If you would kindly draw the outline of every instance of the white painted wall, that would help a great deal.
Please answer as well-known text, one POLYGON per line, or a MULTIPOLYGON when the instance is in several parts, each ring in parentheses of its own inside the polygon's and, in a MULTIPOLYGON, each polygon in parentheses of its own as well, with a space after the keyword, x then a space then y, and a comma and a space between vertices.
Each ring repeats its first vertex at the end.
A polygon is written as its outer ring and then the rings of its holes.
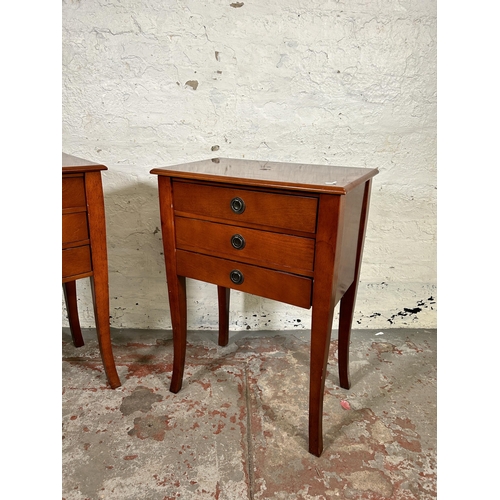
MULTIPOLYGON (((103 176, 107 216, 111 327, 167 329, 171 327, 163 258, 155 176, 148 174, 151 168, 216 156, 379 168, 380 174, 375 178, 354 324, 355 328, 436 327, 436 16, 436 2, 432 0, 248 0, 238 3, 227 0, 148 0, 64 0, 62 9, 63 45, 63 151, 106 164, 110 168, 103 176)), ((281 329, 310 328, 310 311, 251 296, 232 292, 231 329, 281 329)), ((217 328, 216 287, 189 280, 189 329, 217 328)), ((81 326, 94 326, 88 279, 78 281, 81 326)), ((63 325, 68 325, 63 305, 63 325)))

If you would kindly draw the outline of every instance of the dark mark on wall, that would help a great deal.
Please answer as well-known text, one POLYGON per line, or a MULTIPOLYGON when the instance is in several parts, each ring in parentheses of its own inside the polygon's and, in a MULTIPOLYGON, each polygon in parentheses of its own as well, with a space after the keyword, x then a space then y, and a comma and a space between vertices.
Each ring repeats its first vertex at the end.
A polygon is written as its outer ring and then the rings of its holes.
MULTIPOLYGON (((423 310, 419 307, 415 307, 417 308, 411 308, 413 309, 408 308, 404 308, 404 311, 410 314, 415 314, 422 311, 423 310)), ((423 305, 422 303, 421 305, 423 305)))
POLYGON ((387 321, 388 321, 392 324, 394 323, 394 319, 398 317, 406 317, 406 316, 416 314, 422 311, 422 307, 426 308, 428 307, 423 300, 421 300, 417 302, 417 306, 423 306, 421 307, 409 308, 405 308, 401 311, 396 314, 392 315, 387 321))
POLYGON ((190 80, 186 82, 185 85, 190 87, 194 90, 196 90, 198 86, 198 81, 194 80, 190 80))
POLYGON ((153 233, 155 236, 159 231, 160 233, 160 229, 157 227, 156 227, 153 233))
POLYGON ((220 55, 219 51, 215 51, 215 56, 216 60, 220 62, 220 55))
MULTIPOLYGON (((425 309, 435 310, 434 309, 431 304, 435 304, 434 297, 430 296, 427 300, 423 299, 417 301, 416 307, 406 307, 402 310, 394 314, 386 320, 391 324, 394 324, 398 318, 407 318, 406 321, 411 321, 413 322, 418 321, 419 317, 417 315, 425 309)), ((370 315, 363 315, 355 321, 359 324, 370 322, 372 318, 384 317, 378 312, 374 312, 370 315)), ((380 289, 387 287, 387 283, 383 282, 379 283, 368 284, 368 288, 380 289)), ((403 322, 405 325, 409 323, 403 322)))
POLYGON ((218 151, 220 149, 219 145, 215 145, 211 147, 211 150, 214 151, 218 151))
POLYGON ((239 8, 243 6, 245 4, 242 2, 234 2, 236 3, 231 3, 230 6, 234 8, 239 8))

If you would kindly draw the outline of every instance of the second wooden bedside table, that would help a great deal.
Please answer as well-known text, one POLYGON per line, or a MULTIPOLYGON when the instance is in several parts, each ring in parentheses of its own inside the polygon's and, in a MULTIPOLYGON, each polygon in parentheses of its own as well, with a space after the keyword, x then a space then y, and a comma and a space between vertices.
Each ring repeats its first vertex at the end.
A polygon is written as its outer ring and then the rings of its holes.
POLYGON ((95 319, 100 351, 108 382, 113 389, 121 385, 116 369, 113 355, 110 335, 109 312, 108 269, 104 202, 101 177, 101 170, 107 170, 106 166, 62 153, 62 281, 71 333, 75 347, 84 346, 78 315, 76 288, 76 279, 90 277, 95 319))
POLYGON ((170 390, 175 393, 181 389, 186 350, 187 316, 185 277, 217 284, 219 305, 219 345, 228 343, 229 300, 231 288, 305 308, 312 309, 309 410, 309 452, 319 457, 323 449, 322 428, 323 398, 334 307, 340 301, 338 357, 340 386, 349 389, 349 342, 367 219, 372 177, 378 173, 377 169, 350 168, 215 158, 171 167, 153 169, 150 173, 158 175, 159 196, 163 243, 174 340, 174 362, 170 390))

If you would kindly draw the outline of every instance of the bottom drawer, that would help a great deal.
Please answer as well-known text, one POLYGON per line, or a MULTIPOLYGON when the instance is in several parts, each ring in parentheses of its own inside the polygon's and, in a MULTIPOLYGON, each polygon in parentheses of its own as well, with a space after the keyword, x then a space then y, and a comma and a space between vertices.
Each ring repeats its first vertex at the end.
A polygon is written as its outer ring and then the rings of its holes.
POLYGON ((90 273, 92 269, 91 262, 90 246, 88 245, 62 250, 62 275, 63 279, 72 276, 90 273))
POLYGON ((257 295, 304 308, 311 308, 311 298, 312 280, 308 278, 246 264, 185 251, 177 250, 177 273, 182 276, 199 280, 257 295))

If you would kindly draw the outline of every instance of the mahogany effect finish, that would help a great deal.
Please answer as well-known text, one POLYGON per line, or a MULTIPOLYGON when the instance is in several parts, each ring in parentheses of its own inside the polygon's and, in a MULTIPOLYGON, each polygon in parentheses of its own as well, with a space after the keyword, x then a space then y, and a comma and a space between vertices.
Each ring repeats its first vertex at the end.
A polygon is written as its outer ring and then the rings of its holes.
POLYGON ((121 385, 116 369, 111 344, 109 320, 109 302, 107 253, 104 202, 101 178, 101 170, 107 170, 106 166, 93 163, 83 159, 62 153, 62 281, 72 339, 76 348, 84 345, 77 308, 76 279, 90 277, 95 319, 100 351, 109 384, 113 389, 121 385))
POLYGON ((219 308, 219 346, 228 344, 230 289, 239 290, 312 310, 309 409, 309 452, 319 457, 323 450, 322 418, 324 390, 334 308, 340 302, 339 327, 339 379, 341 388, 349 389, 349 343, 367 219, 372 178, 379 173, 377 169, 370 169, 216 158, 187 164, 150 170, 158 177, 159 199, 165 262, 174 340, 174 359, 170 390, 175 393, 181 389, 185 362, 187 322, 186 277, 217 284, 219 308))

